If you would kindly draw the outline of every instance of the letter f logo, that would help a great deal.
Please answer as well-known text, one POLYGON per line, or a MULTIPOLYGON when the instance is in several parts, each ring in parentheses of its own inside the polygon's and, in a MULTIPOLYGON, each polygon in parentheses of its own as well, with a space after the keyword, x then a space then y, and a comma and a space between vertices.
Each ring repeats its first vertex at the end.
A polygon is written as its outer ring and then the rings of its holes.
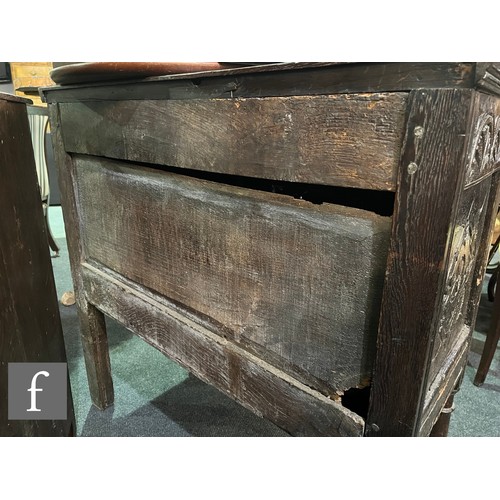
POLYGON ((32 377, 31 387, 26 391, 31 392, 31 407, 26 410, 31 412, 35 411, 37 412, 42 411, 36 407, 36 393, 44 390, 41 388, 37 388, 36 385, 37 378, 40 374, 46 377, 49 377, 49 373, 46 371, 39 371, 32 377))

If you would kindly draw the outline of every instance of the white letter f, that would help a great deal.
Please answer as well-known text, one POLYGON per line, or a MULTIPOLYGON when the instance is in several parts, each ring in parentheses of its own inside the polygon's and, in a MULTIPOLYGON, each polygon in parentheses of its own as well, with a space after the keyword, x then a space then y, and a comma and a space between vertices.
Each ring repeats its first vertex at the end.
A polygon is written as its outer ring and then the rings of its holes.
POLYGON ((42 375, 46 377, 49 377, 49 373, 46 371, 39 371, 34 375, 32 379, 31 386, 28 390, 28 392, 31 392, 31 407, 26 411, 40 411, 42 410, 36 408, 36 392, 43 391, 43 389, 41 388, 37 388, 36 385, 37 376, 42 375))

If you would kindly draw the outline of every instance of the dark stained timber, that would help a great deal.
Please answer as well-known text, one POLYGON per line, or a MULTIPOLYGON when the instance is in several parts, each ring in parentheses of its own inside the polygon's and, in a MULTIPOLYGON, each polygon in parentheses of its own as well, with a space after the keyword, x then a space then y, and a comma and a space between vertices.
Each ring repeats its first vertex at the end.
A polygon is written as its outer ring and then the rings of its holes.
POLYGON ((59 185, 61 193, 61 200, 64 207, 64 218, 71 269, 76 301, 80 323, 82 342, 88 381, 92 400, 95 406, 103 410, 114 402, 114 394, 105 321, 103 314, 92 305, 87 302, 84 296, 82 280, 79 266, 85 258, 81 238, 81 228, 78 201, 75 192, 77 187, 75 169, 72 159, 64 150, 58 108, 54 105, 49 105, 49 115, 55 159, 59 169, 59 185))
POLYGON ((88 300, 98 305, 104 312, 123 324, 170 357, 180 363, 201 379, 215 386, 257 414, 267 418, 294 435, 303 436, 361 436, 363 432, 363 419, 340 404, 324 396, 218 335, 177 313, 174 308, 166 306, 159 297, 140 287, 131 285, 126 279, 114 277, 85 263, 82 270, 88 300))
POLYGON ((103 314, 109 314, 201 378, 295 435, 425 436, 446 434, 449 418, 445 411, 461 381, 475 321, 493 221, 499 200, 500 132, 500 74, 498 63, 291 63, 151 78, 137 81, 72 85, 43 90, 50 107, 74 283, 81 321, 89 382, 94 403, 102 408, 112 403, 112 384, 103 314))
POLYGON ((318 95, 367 92, 401 92, 421 88, 472 88, 476 85, 475 75, 476 63, 358 63, 338 64, 318 63, 268 66, 257 68, 242 68, 230 70, 192 74, 183 74, 152 78, 142 81, 107 84, 99 83, 48 88, 42 91, 43 98, 50 102, 66 102, 95 100, 194 99, 318 95))
POLYGON ((395 187, 396 169, 399 159, 406 106, 406 94, 373 94, 344 96, 314 96, 256 99, 221 99, 178 101, 87 102, 60 105, 65 149, 69 152, 95 155, 132 161, 138 161, 184 168, 271 179, 393 191, 395 187), (143 127, 146 123, 151 125, 146 133, 143 127))
POLYGON ((454 219, 459 195, 463 188, 465 169, 466 142, 472 95, 471 91, 447 91, 419 90, 412 92, 410 99, 410 111, 399 173, 398 187, 382 305, 367 431, 368 435, 410 436, 418 432, 418 422, 424 396, 431 345, 437 332, 439 318, 435 317, 438 302, 442 300, 445 283, 448 241, 448 229, 454 219))
POLYGON ((32 146, 26 107, 28 100, 0 93, 0 403, 0 437, 70 436, 73 432, 75 424, 71 391, 68 378, 67 397, 67 418, 62 420, 8 420, 8 363, 63 363, 67 361, 47 238, 32 146))
POLYGON ((328 204, 316 205, 286 196, 234 187, 113 161, 78 156, 75 160, 85 256, 105 265, 124 276, 210 319, 218 326, 221 334, 247 347, 312 386, 328 394, 368 383, 371 372, 383 276, 389 238, 390 219, 365 211, 328 204))

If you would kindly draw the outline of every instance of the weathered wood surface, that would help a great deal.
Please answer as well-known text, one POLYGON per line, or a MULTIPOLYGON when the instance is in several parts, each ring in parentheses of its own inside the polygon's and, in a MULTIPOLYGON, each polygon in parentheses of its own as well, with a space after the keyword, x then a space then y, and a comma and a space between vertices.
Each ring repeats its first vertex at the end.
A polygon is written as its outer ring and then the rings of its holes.
MULTIPOLYGON (((409 118, 405 142, 401 146, 400 176, 397 185, 392 178, 392 189, 397 189, 391 252, 389 257, 376 361, 366 435, 427 435, 463 370, 469 339, 465 325, 441 352, 448 351, 432 381, 430 370, 435 338, 438 332, 443 296, 446 290, 446 275, 449 268, 448 255, 453 256, 451 230, 458 212, 460 196, 465 184, 465 165, 469 165, 468 189, 476 189, 485 177, 495 173, 495 162, 485 161, 485 150, 495 160, 495 122, 491 129, 487 115, 483 125, 476 119, 480 110, 497 115, 495 100, 484 108, 481 100, 472 102, 471 97, 479 95, 472 91, 446 91, 443 87, 458 87, 469 90, 481 85, 477 63, 412 63, 396 64, 359 64, 324 67, 292 66, 288 68, 236 70, 225 73, 163 77, 133 84, 91 85, 46 91, 49 101, 63 103, 81 100, 88 103, 86 116, 91 118, 73 130, 75 136, 97 122, 90 112, 99 109, 113 109, 127 101, 128 113, 121 115, 122 122, 109 123, 115 130, 107 139, 106 151, 88 153, 108 156, 122 150, 113 143, 123 144, 122 128, 135 119, 135 108, 142 110, 139 100, 152 101, 163 101, 158 106, 178 100, 195 108, 201 99, 225 98, 227 109, 246 98, 270 98, 305 95, 327 96, 337 92, 354 93, 365 92, 403 91, 419 88, 435 89, 411 91, 408 108, 403 102, 401 127, 405 128, 405 117, 409 118), (477 136, 477 147, 471 148, 471 142, 477 136), (489 136, 490 148, 484 148, 489 136), (473 134, 474 125, 480 134, 473 134)), ((244 352, 262 358, 262 352, 266 352, 266 363, 288 376, 292 375, 307 385, 326 392, 319 380, 300 367, 289 364, 270 350, 241 335, 238 340, 231 329, 209 315, 193 316, 219 340, 223 338, 244 352)), ((142 248, 151 248, 155 243, 148 239, 138 240, 124 246, 117 258, 137 258, 142 248)), ((188 241, 188 248, 201 250, 211 266, 214 261, 198 231, 196 238, 188 241)), ((178 166, 173 162, 152 157, 146 152, 133 161, 178 166)), ((155 208, 154 199, 161 199, 156 191, 142 190, 143 204, 155 208)), ((474 314, 478 290, 477 286, 470 295, 466 326, 474 314)), ((188 275, 200 271, 202 263, 189 256, 187 270, 188 275)), ((171 249, 155 248, 155 260, 166 263, 171 249)), ((137 204, 124 187, 120 208, 137 204)), ((176 304, 181 316, 192 317, 195 308, 181 308, 179 300, 176 304)), ((482 267, 477 257, 471 281, 478 281, 482 267)), ((99 267, 90 254, 81 251, 77 257, 99 267)), ((136 224, 147 221, 136 208, 134 217, 136 224)), ((241 158, 241 151, 226 157, 225 164, 234 164, 230 158, 241 158)), ((148 130, 154 130, 154 112, 146 122, 148 130)), ((170 224, 168 213, 163 215, 157 225, 170 224)), ((330 163, 327 155, 318 171, 324 176, 324 165, 330 163)), ((271 409, 275 395, 269 395, 268 403, 260 402, 271 409)), ((212 206, 204 220, 205 227, 209 227, 212 206)), ((222 297, 224 293, 208 289, 212 297, 222 297)), ((482 80, 490 80, 495 71, 488 70, 482 80)), ((182 283, 179 277, 176 294, 183 294, 182 283)), ((117 290, 128 290, 119 286, 114 289, 119 301, 124 300, 117 290)), ((148 293, 143 286, 138 297, 144 300, 148 293)), ((229 170, 229 174, 252 175, 242 171, 229 170)), ((278 124, 284 137, 286 121, 278 124)), ((123 234, 129 237, 128 226, 123 223, 123 234)), ((280 173, 277 179, 295 180, 280 173)), ((484 246, 482 241, 477 255, 483 255, 484 246)), ((98 206, 87 209, 97 215, 98 206)), ((165 298, 158 296, 154 299, 163 304, 165 298)), ((286 160, 293 165, 294 158, 291 154, 286 160)), ((160 281, 159 277, 152 277, 153 285, 160 281)), ((111 212, 120 220, 119 210, 111 212)), ((77 226, 82 221, 75 216, 74 222, 77 226)), ((133 282, 127 282, 130 288, 138 287, 133 282)), ((104 293, 94 302, 104 301, 104 293)), ((96 292, 89 284, 88 294, 96 292)), ((223 243, 216 243, 215 248, 223 248, 223 243)), ((293 265, 297 268, 300 263, 298 257, 293 265)), ((374 115, 366 110, 366 119, 374 115)), ((144 317, 144 308, 136 315, 144 317)), ((107 184, 105 200, 110 195, 107 184)), ((187 266, 177 266, 184 273, 187 266)), ((359 96, 337 96, 341 99, 359 96)), ((491 192, 488 203, 494 203, 491 192)), ((97 234, 91 232, 88 238, 94 238, 97 234)), ((199 151, 192 153, 199 160, 199 151)), ((126 278, 114 276, 120 282, 126 278)), ((345 184, 350 187, 362 187, 358 185, 345 184)), ((150 115, 142 113, 142 120, 150 115)), ((310 272, 305 266, 304 276, 310 272)), ((213 146, 207 140, 203 145, 213 146)), ((93 188, 89 182, 87 192, 93 188)))
POLYGON ((278 96, 323 95, 339 93, 376 92, 394 92, 407 91, 418 88, 473 88, 475 84, 475 63, 424 63, 297 63, 282 65, 254 67, 203 73, 175 75, 153 78, 141 82, 113 84, 89 84, 78 86, 59 87, 42 89, 43 98, 50 102, 69 102, 77 100, 168 99, 190 99, 228 97, 259 97, 278 96))
MULTIPOLYGON (((472 286, 467 307, 466 323, 473 326, 476 320, 477 312, 482 290, 482 284, 490 250, 490 243, 500 200, 500 191, 499 186, 500 174, 498 170, 500 159, 499 153, 500 147, 500 130, 495 131, 493 127, 497 127, 500 114, 500 108, 498 100, 484 94, 477 94, 475 101, 474 111, 475 117, 475 125, 470 141, 470 150, 468 158, 468 178, 484 184, 488 182, 490 186, 487 203, 483 233, 479 248, 472 281, 472 286), (491 174, 491 179, 484 179, 491 174)), ((490 350, 489 356, 493 356, 495 346, 491 346, 491 331, 487 338, 474 384, 479 385, 484 381, 489 365, 486 353, 490 350)), ((491 324, 497 320, 495 313, 491 324)), ((468 190, 475 189, 474 183, 468 190)))
POLYGON ((445 282, 449 228, 453 221, 457 208, 458 198, 464 184, 467 138, 472 92, 467 90, 418 90, 411 93, 408 123, 399 172, 398 186, 377 342, 377 351, 367 424, 367 435, 394 436, 408 436, 417 434, 427 380, 431 343, 437 332, 436 306, 442 299, 445 282))
POLYGON ((350 95, 255 99, 168 101, 95 102, 60 104, 65 151, 186 168, 271 179, 383 190, 395 190, 396 169, 399 160, 407 94, 350 95))
MULTIPOLYGON (((484 383, 497 347, 500 330, 500 294, 495 294, 492 317, 489 330, 487 335, 478 369, 474 379, 474 384, 479 386, 484 383)), ((469 300, 467 320, 469 324, 474 325, 476 320, 479 301, 481 296, 484 273, 487 265, 490 248, 490 239, 484 237, 478 254, 482 255, 482 259, 478 258, 473 283, 474 287, 469 300)), ((495 221, 500 201, 500 171, 493 175, 490 194, 488 202, 488 211, 485 218, 487 226, 486 225, 485 234, 492 234, 495 225, 495 221)))
POLYGON ((15 102, 27 104, 32 104, 32 101, 29 99, 21 97, 11 94, 0 92, 0 101, 9 102, 15 102))
POLYGON ((470 144, 467 161, 466 186, 470 186, 480 182, 500 168, 500 99, 488 95, 477 93, 474 100, 474 108, 473 112, 474 118, 470 135, 471 144, 470 144))
POLYGON ((66 357, 62 330, 38 184, 28 121, 25 104, 27 100, 10 96, 0 95, 0 299, 0 436, 69 436, 73 431, 75 422, 69 379, 67 393, 67 420, 8 420, 8 363, 21 362, 66 362, 66 357))
POLYGON ((472 327, 475 326, 479 303, 481 298, 483 281, 488 261, 489 254, 491 247, 490 243, 492 239, 487 235, 493 235, 498 208, 500 205, 500 172, 497 172, 492 175, 491 184, 485 217, 485 224, 481 240, 472 281, 472 288, 470 293, 467 311, 466 324, 472 327))
POLYGON ((88 300, 164 353, 181 364, 204 381, 213 385, 257 414, 267 418, 294 435, 303 436, 361 436, 363 432, 363 419, 340 404, 324 396, 225 339, 189 319, 164 303, 161 298, 121 278, 117 278, 88 264, 82 264, 82 275, 88 300))
POLYGON ((436 312, 439 317, 436 336, 432 342, 428 380, 429 387, 443 365, 445 360, 456 341, 458 335, 466 321, 470 293, 473 288, 473 281, 481 240, 488 237, 484 232, 485 220, 491 184, 491 179, 487 178, 480 184, 461 193, 457 216, 450 230, 451 246, 449 252, 446 275, 441 303, 436 312))
POLYGON ((81 330, 82 341, 88 381, 92 400, 97 407, 102 409, 112 404, 114 395, 105 322, 103 314, 85 300, 83 293, 83 289, 80 266, 85 257, 80 233, 81 229, 78 202, 76 195, 77 190, 75 168, 71 157, 64 151, 59 114, 57 106, 49 105, 49 119, 50 119, 55 160, 59 170, 59 184, 63 209, 69 257, 81 330))
POLYGON ((454 389, 451 393, 445 403, 439 416, 431 430, 428 435, 431 437, 447 437, 448 435, 451 418, 452 413, 454 409, 454 398, 457 391, 458 393, 458 389, 454 389))
POLYGON ((114 161, 79 156, 74 158, 86 256, 102 263, 119 273, 215 321, 227 336, 268 358, 312 386, 331 392, 365 384, 370 375, 391 219, 356 209, 328 204, 317 205, 287 196, 234 187, 114 161))
POLYGON ((442 410, 447 400, 460 383, 466 364, 471 332, 471 328, 467 326, 463 326, 461 330, 454 336, 455 342, 443 360, 439 371, 430 385, 425 392, 421 415, 415 435, 420 436, 428 436, 439 418, 442 410))
POLYGON ((497 95, 500 95, 500 62, 476 62, 475 82, 476 87, 484 92, 486 92, 497 95))

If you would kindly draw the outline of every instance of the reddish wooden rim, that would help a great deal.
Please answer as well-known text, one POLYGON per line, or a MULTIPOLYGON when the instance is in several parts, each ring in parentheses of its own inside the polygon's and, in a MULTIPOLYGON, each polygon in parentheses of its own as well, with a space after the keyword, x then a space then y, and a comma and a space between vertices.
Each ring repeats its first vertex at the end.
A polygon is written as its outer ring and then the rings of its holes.
POLYGON ((50 72, 50 77, 56 84, 63 85, 106 81, 138 79, 157 76, 206 71, 210 71, 234 68, 234 64, 213 62, 90 62, 88 63, 81 63, 58 67, 50 72))

